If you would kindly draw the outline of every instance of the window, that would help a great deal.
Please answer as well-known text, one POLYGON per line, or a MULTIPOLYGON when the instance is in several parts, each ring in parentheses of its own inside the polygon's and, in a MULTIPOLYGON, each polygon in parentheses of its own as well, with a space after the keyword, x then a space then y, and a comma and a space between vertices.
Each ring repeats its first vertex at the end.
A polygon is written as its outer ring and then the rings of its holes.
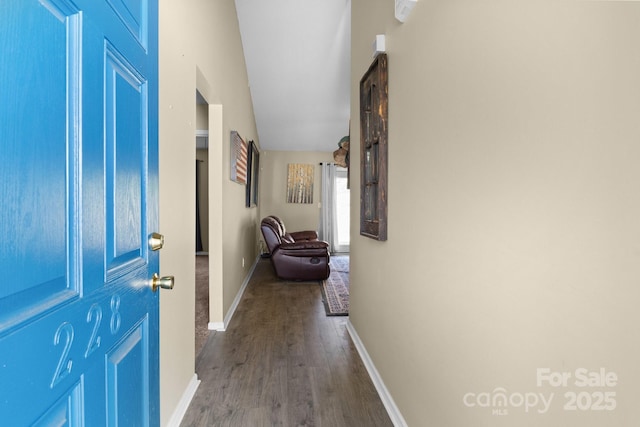
POLYGON ((346 168, 337 168, 335 178, 336 202, 336 245, 335 250, 338 252, 349 252, 350 238, 350 191, 347 187, 347 172, 346 168))

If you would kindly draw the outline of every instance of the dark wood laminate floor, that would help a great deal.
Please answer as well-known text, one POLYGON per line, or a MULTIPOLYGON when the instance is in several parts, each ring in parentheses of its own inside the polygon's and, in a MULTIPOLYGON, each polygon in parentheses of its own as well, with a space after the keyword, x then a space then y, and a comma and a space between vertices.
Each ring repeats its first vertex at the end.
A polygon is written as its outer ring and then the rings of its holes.
POLYGON ((201 383, 180 426, 302 426, 359 427, 393 426, 346 329, 347 317, 326 317, 321 298, 320 285, 315 282, 288 282, 277 280, 268 259, 262 259, 258 264, 227 331, 211 333, 196 361, 196 371, 201 383))

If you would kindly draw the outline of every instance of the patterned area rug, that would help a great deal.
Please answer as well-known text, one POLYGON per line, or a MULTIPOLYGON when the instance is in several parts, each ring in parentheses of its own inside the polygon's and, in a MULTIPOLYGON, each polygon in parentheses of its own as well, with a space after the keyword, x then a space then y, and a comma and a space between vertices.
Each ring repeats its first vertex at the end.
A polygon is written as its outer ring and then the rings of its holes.
POLYGON ((322 296, 327 316, 348 316, 349 312, 349 255, 332 255, 330 259, 330 264, 331 272, 329 278, 322 282, 322 296))

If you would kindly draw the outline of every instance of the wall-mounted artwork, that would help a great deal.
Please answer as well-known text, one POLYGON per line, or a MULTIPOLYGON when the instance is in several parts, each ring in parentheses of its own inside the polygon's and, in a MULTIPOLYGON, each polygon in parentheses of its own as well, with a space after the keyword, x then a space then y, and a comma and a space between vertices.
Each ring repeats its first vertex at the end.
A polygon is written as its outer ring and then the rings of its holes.
POLYGON ((257 206, 258 202, 259 176, 259 152, 257 146, 254 141, 249 141, 247 145, 249 150, 248 157, 248 170, 246 192, 246 207, 257 206))
POLYGON ((287 189, 287 203, 304 203, 308 204, 313 203, 314 165, 312 164, 288 164, 287 189))
POLYGON ((247 144, 236 131, 231 131, 230 144, 230 179, 235 182, 242 184, 247 184, 247 172, 248 174, 247 163, 248 153, 247 144))
POLYGON ((388 148, 388 77, 387 54, 380 54, 375 59, 367 72, 360 81, 360 187, 361 191, 360 202, 360 234, 381 241, 387 240, 387 182, 388 148))

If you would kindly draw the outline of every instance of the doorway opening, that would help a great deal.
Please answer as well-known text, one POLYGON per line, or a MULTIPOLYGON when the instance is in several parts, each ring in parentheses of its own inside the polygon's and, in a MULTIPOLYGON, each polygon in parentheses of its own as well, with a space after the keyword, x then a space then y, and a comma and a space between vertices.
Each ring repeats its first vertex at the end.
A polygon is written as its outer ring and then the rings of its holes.
POLYGON ((195 354, 197 355, 203 347, 209 332, 208 326, 209 322, 209 187, 209 155, 208 151, 209 133, 208 117, 209 113, 209 105, 200 92, 196 89, 196 129, 195 142, 196 146, 195 175, 196 203, 195 210, 196 214, 195 259, 195 276, 196 280, 195 299, 195 354))

